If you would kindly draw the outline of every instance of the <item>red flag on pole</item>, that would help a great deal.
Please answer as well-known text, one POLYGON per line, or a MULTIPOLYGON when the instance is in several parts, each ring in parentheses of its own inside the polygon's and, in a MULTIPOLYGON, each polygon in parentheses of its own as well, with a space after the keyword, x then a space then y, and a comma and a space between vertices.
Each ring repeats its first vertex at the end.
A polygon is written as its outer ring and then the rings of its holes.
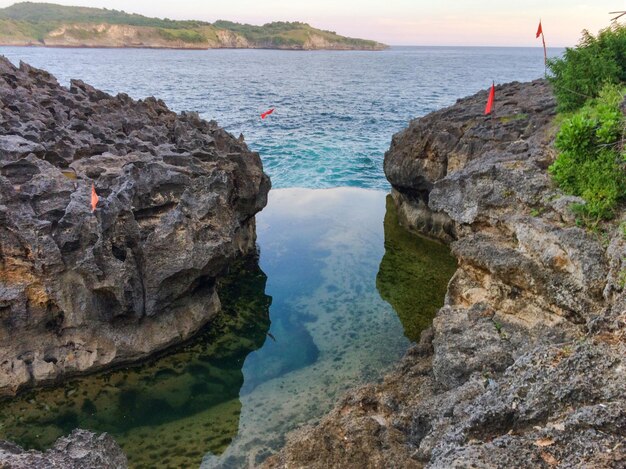
POLYGON ((273 108, 261 114, 261 119, 265 119, 268 116, 274 112, 274 108, 273 108))
POLYGON ((490 90, 488 99, 485 110, 485 115, 491 114, 493 106, 495 97, 495 83, 492 82, 492 86, 490 90))
POLYGON ((545 37, 543 33, 542 25, 541 20, 540 20, 536 35, 536 38, 539 38, 541 35, 544 52, 544 64, 547 64, 547 50, 545 41, 545 37))
POLYGON ((92 213, 95 212, 99 199, 95 189, 95 184, 92 184, 91 199, 91 209, 92 213))

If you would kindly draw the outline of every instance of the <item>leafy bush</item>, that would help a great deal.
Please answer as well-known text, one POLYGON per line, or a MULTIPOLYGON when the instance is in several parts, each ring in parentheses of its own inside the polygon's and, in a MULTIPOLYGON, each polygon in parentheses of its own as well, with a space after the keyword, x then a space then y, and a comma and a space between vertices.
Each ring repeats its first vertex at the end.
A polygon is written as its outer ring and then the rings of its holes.
POLYGON ((554 164, 550 167, 550 171, 556 181, 565 192, 582 197, 586 203, 573 207, 587 224, 595 224, 602 219, 612 219, 616 206, 626 195, 625 154, 622 145, 624 129, 624 117, 620 109, 625 90, 615 85, 605 85, 597 99, 591 100, 581 109, 565 120, 556 138, 556 144, 559 154, 554 164))
POLYGON ((548 66, 553 75, 549 78, 553 85, 560 111, 570 111, 575 110, 583 106, 587 99, 597 97, 602 86, 608 83, 618 84, 626 81, 626 25, 615 24, 611 27, 601 30, 596 37, 587 31, 583 31, 583 37, 576 48, 567 48, 563 57, 549 60, 548 66))

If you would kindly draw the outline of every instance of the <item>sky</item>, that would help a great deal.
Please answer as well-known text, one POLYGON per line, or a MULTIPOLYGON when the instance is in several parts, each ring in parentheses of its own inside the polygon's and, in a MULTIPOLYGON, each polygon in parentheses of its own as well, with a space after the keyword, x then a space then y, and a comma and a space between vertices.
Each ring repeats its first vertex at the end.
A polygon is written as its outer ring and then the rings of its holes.
MULTIPOLYGON (((71 0, 50 0, 51 3, 110 8, 151 16, 175 19, 196 19, 212 22, 219 19, 258 24, 274 21, 303 21, 319 28, 335 31, 342 35, 376 40, 391 45, 458 45, 481 46, 536 46, 535 31, 541 18, 548 47, 575 46, 584 28, 594 33, 610 24, 609 12, 626 10, 626 0, 529 0, 523 1, 501 0, 277 0, 71 0)), ((0 0, 0 8, 14 4, 15 0, 0 0)))

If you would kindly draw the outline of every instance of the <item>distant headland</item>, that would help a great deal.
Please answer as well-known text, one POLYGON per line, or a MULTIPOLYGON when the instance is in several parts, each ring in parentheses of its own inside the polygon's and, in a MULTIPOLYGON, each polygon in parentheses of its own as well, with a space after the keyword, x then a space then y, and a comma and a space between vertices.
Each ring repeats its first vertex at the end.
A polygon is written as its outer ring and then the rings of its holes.
POLYGON ((0 10, 0 45, 7 46, 138 48, 196 49, 238 48, 300 50, 382 50, 388 47, 375 41, 343 37, 331 31, 320 30, 302 22, 275 22, 257 26, 226 21, 207 22, 191 20, 182 21, 147 17, 118 10, 65 6, 48 3, 21 2, 0 10))

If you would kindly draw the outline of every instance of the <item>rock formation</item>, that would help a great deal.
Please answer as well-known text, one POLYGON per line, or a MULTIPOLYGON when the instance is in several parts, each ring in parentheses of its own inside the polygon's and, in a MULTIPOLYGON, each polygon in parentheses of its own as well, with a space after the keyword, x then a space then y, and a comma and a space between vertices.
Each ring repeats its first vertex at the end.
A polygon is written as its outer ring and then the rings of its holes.
POLYGON ((212 122, 205 122, 193 113, 176 114, 155 98, 135 101, 123 94, 113 97, 77 80, 69 88, 61 87, 53 76, 22 63, 18 69, 0 56, 0 394, 9 395, 26 386, 53 381, 64 375, 78 374, 145 357, 172 344, 186 340, 221 310, 215 284, 231 262, 255 249, 255 214, 265 206, 270 185, 257 154, 212 122), (90 199, 93 184, 100 199, 95 212, 91 212, 90 199))
POLYGON ((69 469, 83 469, 87 468, 100 469, 123 469, 128 466, 126 457, 115 440, 106 434, 98 436, 85 430, 74 430, 69 436, 61 438, 56 442, 53 448, 45 452, 27 451, 16 445, 0 441, 0 467, 8 469, 58 468, 69 469))
POLYGON ((623 287, 626 268, 626 235, 617 220, 598 235, 577 226, 568 205, 581 199, 565 196, 552 184, 546 169, 555 157, 553 148, 555 103, 547 83, 541 80, 526 84, 514 83, 497 87, 495 116, 483 116, 487 92, 457 101, 456 105, 414 121, 395 137, 385 159, 385 172, 393 187, 392 193, 406 227, 449 242, 458 261, 458 269, 449 284, 444 306, 438 313, 431 328, 384 382, 353 391, 317 426, 292 435, 284 451, 268 460, 266 467, 350 468, 377 467, 485 468, 622 467, 626 460, 626 367, 626 294, 623 287))

